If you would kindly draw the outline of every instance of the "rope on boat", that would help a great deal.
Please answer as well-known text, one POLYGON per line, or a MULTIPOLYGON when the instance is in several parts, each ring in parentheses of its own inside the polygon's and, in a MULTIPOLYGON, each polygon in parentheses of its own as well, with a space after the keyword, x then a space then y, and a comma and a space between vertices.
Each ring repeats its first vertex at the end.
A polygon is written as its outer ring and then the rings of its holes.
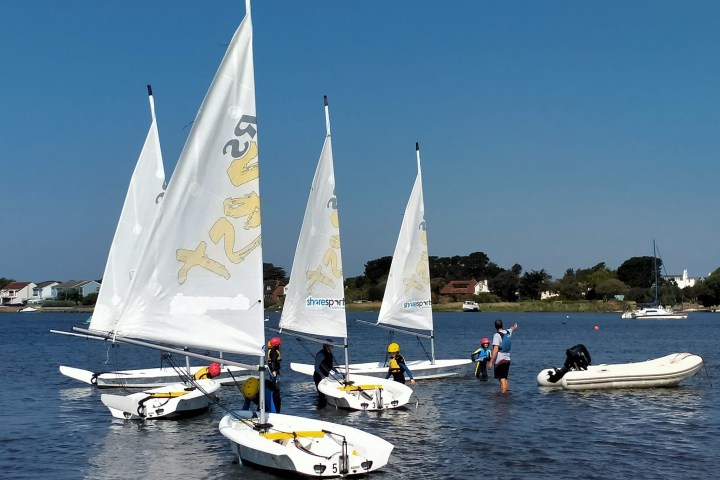
POLYGON ((703 366, 705 370, 708 381, 711 387, 713 386, 711 381, 710 378, 706 363, 704 359, 703 360, 703 366))
POLYGON ((423 350, 426 356, 429 361, 432 361, 431 355, 429 355, 418 335, 416 338, 418 342, 423 350))

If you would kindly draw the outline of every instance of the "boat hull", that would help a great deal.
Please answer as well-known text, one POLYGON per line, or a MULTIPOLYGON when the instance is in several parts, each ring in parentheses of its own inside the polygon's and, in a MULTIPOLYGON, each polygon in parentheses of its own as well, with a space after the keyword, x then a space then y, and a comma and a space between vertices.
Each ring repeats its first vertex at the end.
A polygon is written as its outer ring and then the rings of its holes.
POLYGON ((556 383, 550 383, 547 377, 556 370, 552 369, 542 370, 537 376, 537 381, 540 386, 550 388, 559 388, 571 390, 673 387, 698 373, 703 364, 702 358, 696 355, 688 353, 676 353, 643 362, 620 364, 612 364, 590 365, 587 370, 580 371, 570 370, 556 383))
POLYGON ((328 377, 322 380, 318 385, 318 390, 326 396, 329 405, 344 409, 377 411, 402 407, 408 403, 413 392, 411 388, 401 383, 376 377, 351 374, 349 379, 352 384, 350 388, 340 379, 328 377))
POLYGON ((198 380, 192 385, 180 383, 140 392, 125 396, 105 394, 101 395, 101 400, 115 418, 130 420, 172 419, 193 416, 207 411, 214 400, 213 394, 222 386, 213 380, 198 380))
POLYGON ((638 310, 625 312, 622 315, 622 319, 653 320, 670 320, 687 319, 688 314, 675 312, 669 308, 643 308, 638 310))
MULTIPOLYGON (((101 373, 94 373, 90 371, 66 366, 60 366, 60 372, 66 376, 102 388, 153 388, 182 383, 182 379, 174 367, 168 367, 117 371, 101 373)), ((233 366, 226 365, 221 367, 221 374, 213 379, 222 385, 232 385, 236 383, 241 383, 253 373, 248 370, 233 366)), ((190 368, 190 374, 195 374, 203 366, 194 366, 190 368)))
MULTIPOLYGON (((429 360, 415 361, 407 361, 406 363, 416 380, 442 378, 462 376, 469 375, 472 369, 470 359, 447 359, 445 360, 437 360, 432 364, 429 360)), ((374 377, 385 378, 388 372, 388 366, 381 362, 368 362, 370 363, 352 364, 349 367, 350 375, 362 375, 374 377)), ((306 375, 313 376, 314 366, 309 364, 291 363, 290 368, 294 371, 306 375)), ((345 366, 338 366, 337 368, 341 373, 345 373, 345 366)))
POLYGON ((475 302, 465 302, 462 307, 462 311, 465 312, 479 312, 479 305, 475 302))
POLYGON ((285 472, 295 472, 303 475, 317 477, 332 477, 361 475, 380 469, 387 464, 394 446, 382 438, 355 428, 319 420, 273 413, 268 414, 264 426, 271 425, 262 429, 254 411, 240 411, 222 418, 219 427, 221 434, 230 440, 234 452, 242 463, 285 472), (343 454, 343 438, 347 443, 347 458, 343 454))

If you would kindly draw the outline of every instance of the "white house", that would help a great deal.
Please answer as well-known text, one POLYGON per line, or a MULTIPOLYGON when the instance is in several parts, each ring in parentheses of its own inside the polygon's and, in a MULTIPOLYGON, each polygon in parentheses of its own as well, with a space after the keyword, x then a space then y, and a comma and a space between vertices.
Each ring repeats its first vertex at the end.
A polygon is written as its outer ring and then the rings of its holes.
POLYGON ((56 299, 61 299, 73 291, 79 291, 83 297, 85 297, 90 294, 99 292, 100 287, 100 283, 93 280, 71 280, 57 284, 51 287, 52 297, 56 299))
POLYGON ((559 294, 559 293, 551 291, 542 291, 541 293, 540 300, 544 300, 561 296, 559 294))
POLYGON ((693 287, 697 281, 701 280, 703 278, 692 278, 688 277, 688 269, 684 269, 682 275, 669 275, 664 278, 669 281, 674 281, 678 287, 678 288, 682 289, 686 287, 693 287))
POLYGON ((33 289, 32 297, 30 301, 32 303, 40 303, 45 300, 53 299, 52 288, 60 283, 56 281, 45 281, 36 285, 33 289))
POLYGON ((478 281, 474 288, 474 293, 475 295, 479 295, 481 293, 490 293, 488 281, 487 279, 483 279, 479 281, 478 281))
POLYGON ((33 288, 37 285, 31 282, 11 282, 0 290, 0 305, 21 305, 27 302, 32 296, 33 288))

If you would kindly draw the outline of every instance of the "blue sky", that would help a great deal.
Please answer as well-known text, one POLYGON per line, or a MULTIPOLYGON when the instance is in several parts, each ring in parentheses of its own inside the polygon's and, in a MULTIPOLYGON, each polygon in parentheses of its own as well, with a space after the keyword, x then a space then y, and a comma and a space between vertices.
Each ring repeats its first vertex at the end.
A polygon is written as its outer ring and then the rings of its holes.
MULTIPOLYGON (((526 271, 544 269, 558 279, 567 268, 587 268, 603 261, 615 269, 630 256, 651 255, 654 238, 669 272, 702 276, 719 267, 720 89, 720 3, 708 1, 513 1, 257 1, 252 2, 265 260, 289 270, 324 132, 323 95, 329 95, 345 275, 361 275, 366 261, 392 254, 415 173, 415 141, 421 148, 430 255, 450 256, 482 251, 503 268, 519 263, 526 271)), ((0 276, 31 281, 100 278, 127 186, 150 122, 145 84, 153 86, 166 171, 171 174, 192 122, 234 30, 244 15, 243 0, 154 2, 28 1, 0 5, 0 133, 0 192, 4 212, 0 225, 0 276)))

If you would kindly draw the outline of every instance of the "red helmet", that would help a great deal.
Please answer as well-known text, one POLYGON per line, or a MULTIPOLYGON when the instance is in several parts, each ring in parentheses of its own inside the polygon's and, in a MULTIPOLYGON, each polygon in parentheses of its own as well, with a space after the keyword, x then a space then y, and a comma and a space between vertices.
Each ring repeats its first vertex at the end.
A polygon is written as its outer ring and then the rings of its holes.
POLYGON ((208 370, 208 375, 211 379, 212 378, 219 376, 221 373, 221 367, 219 363, 215 362, 214 362, 209 365, 208 370))
POLYGON ((279 337, 273 337, 268 341, 268 345, 269 347, 273 347, 280 346, 282 341, 281 340, 279 337))
POLYGON ((481 344, 487 344, 485 343, 489 344, 490 342, 490 341, 487 337, 483 337, 481 340, 481 344))

